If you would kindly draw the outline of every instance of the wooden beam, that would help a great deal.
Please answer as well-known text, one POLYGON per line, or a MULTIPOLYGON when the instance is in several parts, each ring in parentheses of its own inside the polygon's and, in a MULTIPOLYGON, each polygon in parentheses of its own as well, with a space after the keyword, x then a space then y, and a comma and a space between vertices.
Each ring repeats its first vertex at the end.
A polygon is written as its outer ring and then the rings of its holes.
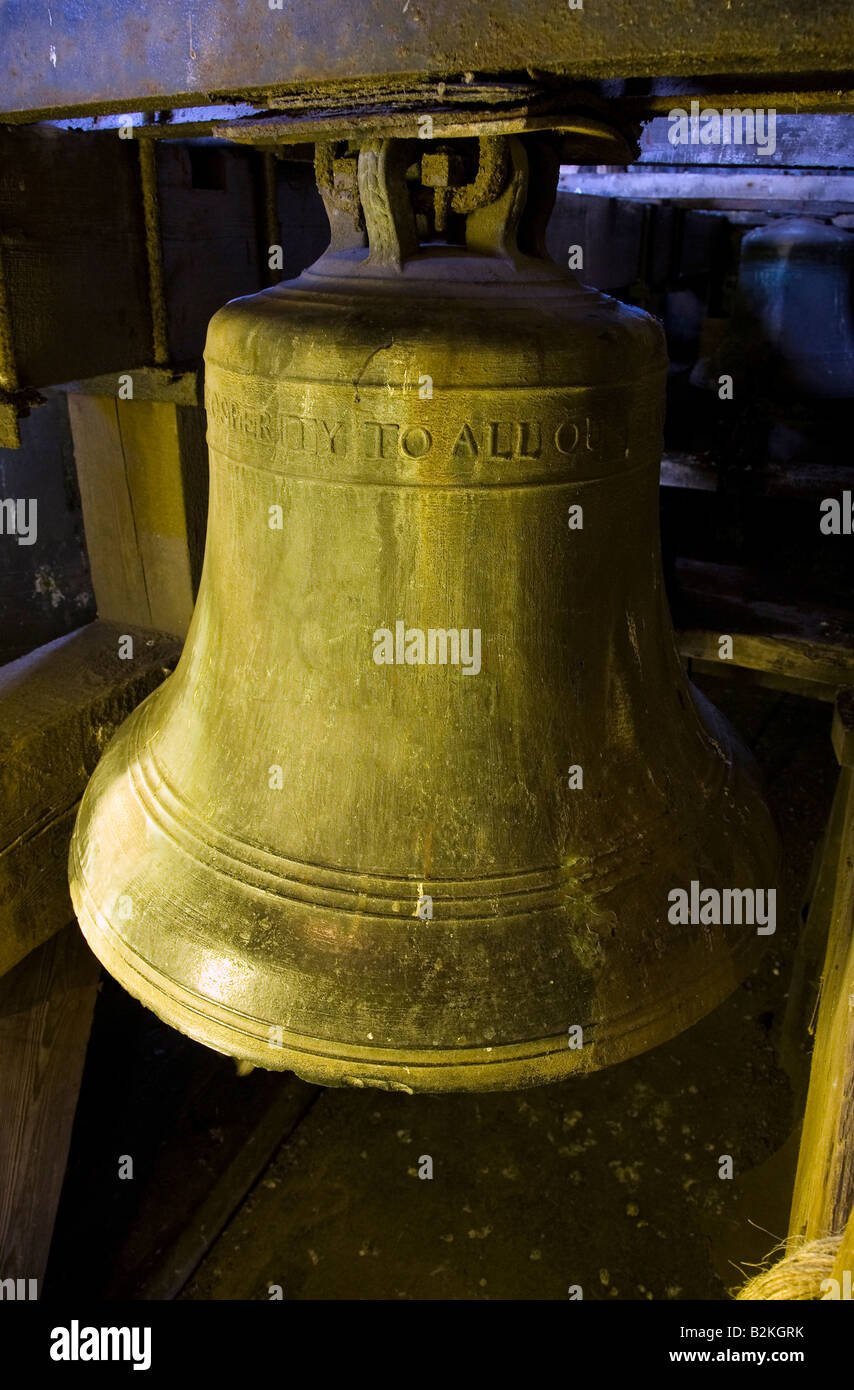
POLYGON ((780 1035, 779 1049, 781 1060, 793 1084, 795 1109, 799 1119, 803 1114, 809 1082, 810 1050, 814 1032, 828 937, 837 885, 837 870, 841 857, 848 805, 847 788, 840 779, 822 839, 816 850, 810 880, 805 893, 806 919, 800 934, 789 983, 785 1013, 780 1035))
POLYGON ((770 678, 768 683, 776 687, 792 690, 832 702, 838 690, 854 681, 854 652, 847 647, 836 647, 775 634, 748 634, 733 632, 728 625, 719 631, 696 629, 681 630, 677 634, 677 644, 682 657, 698 663, 703 671, 723 676, 734 666, 762 673, 770 678), (724 633, 733 637, 732 658, 725 660, 719 659, 719 639, 724 633))
MULTIPOLYGON (((820 900, 828 895, 828 881, 832 886, 832 902, 809 1087, 789 1229, 790 1240, 808 1240, 844 1231, 854 1204, 854 766, 842 766, 833 814, 843 827, 838 841, 831 835, 819 874, 820 900)), ((840 719, 848 722, 843 703, 840 719)))
POLYGON ((834 1265, 832 1277, 836 1279, 841 1287, 844 1282, 844 1278, 846 1271, 854 1281, 854 1207, 852 1207, 834 1265))
POLYGON ((831 739, 840 767, 854 769, 854 685, 845 688, 839 692, 835 706, 831 729, 831 739))
POLYGON ((831 464, 819 462, 779 464, 768 462, 759 474, 729 472, 725 474, 709 459, 683 451, 673 451, 662 456, 660 479, 661 487, 669 489, 718 493, 725 492, 730 497, 767 497, 797 499, 822 499, 851 486, 852 477, 850 465, 846 462, 831 464))
POLYGON ((109 978, 104 981, 68 1173, 57 1222, 47 1295, 55 1301, 83 1287, 94 1300, 162 1300, 176 1297, 256 1183, 279 1146, 286 1141, 322 1092, 292 1075, 255 1069, 246 1075, 232 1061, 161 1023, 109 978), (113 1055, 118 1046, 127 1060, 125 1087, 117 1093, 113 1055), (118 1160, 123 1153, 133 1159, 132 1181, 117 1181, 118 1160))
MULTIPOLYGON (((167 401, 177 405, 196 406, 199 402, 199 374, 196 370, 178 371, 162 367, 139 367, 132 370, 134 399, 167 401)), ((119 386, 119 376, 114 373, 65 384, 63 390, 77 394, 101 396, 117 399, 119 386)))
POLYGON ((803 601, 783 583, 769 592, 767 577, 741 567, 720 565, 680 557, 675 562, 677 642, 682 657, 696 663, 699 669, 719 676, 749 671, 758 682, 831 702, 841 689, 854 684, 854 612, 803 601), (721 660, 720 638, 726 635, 732 638, 732 654, 721 660))
POLYGON ((219 1113, 221 1142, 216 1164, 206 1163, 210 1183, 195 1187, 188 1204, 184 1182, 193 1150, 172 1143, 143 1199, 143 1209, 133 1231, 136 1239, 119 1251, 115 1265, 122 1271, 112 1282, 106 1296, 151 1300, 173 1299, 178 1296, 281 1145, 286 1141, 323 1091, 290 1075, 277 1078, 250 1129, 246 1124, 247 1115, 219 1113))
POLYGON ((170 401, 135 397, 131 400, 121 400, 103 395, 68 394, 68 402, 91 573, 99 617, 109 621, 142 625, 184 637, 189 624, 195 597, 194 576, 198 571, 196 512, 206 507, 206 457, 200 429, 192 441, 182 427, 182 412, 200 413, 196 407, 177 405, 170 401))
POLYGON ((281 9, 259 4, 236 8, 232 0, 210 0, 200 9, 189 0, 147 0, 144 23, 129 9, 110 0, 90 0, 85 8, 6 5, 0 9, 0 32, 7 57, 0 107, 5 115, 37 119, 39 114, 93 110, 100 112, 194 106, 211 98, 270 100, 270 94, 296 87, 302 96, 332 83, 332 98, 373 85, 379 93, 421 74, 452 80, 472 65, 485 74, 538 69, 571 80, 690 74, 693 90, 705 90, 698 77, 721 74, 728 91, 739 92, 738 73, 776 88, 781 72, 794 87, 797 74, 835 90, 846 87, 854 36, 849 0, 832 0, 782 10, 776 0, 753 0, 730 9, 680 0, 663 8, 656 0, 617 0, 576 13, 549 0, 490 0, 463 11, 448 0, 423 8, 415 22, 399 0, 374 0, 351 11, 344 32, 338 0, 284 0, 281 9), (51 48, 59 57, 55 66, 46 60, 51 48))
POLYGON ((20 449, 21 443, 18 409, 12 398, 0 398, 0 448, 20 449))
POLYGON ((93 588, 100 618, 150 626, 150 607, 145 587, 145 577, 136 537, 135 523, 115 399, 69 395, 68 405, 93 588))
MULTIPOLYGON (((713 145, 700 142, 698 120, 696 144, 673 144, 671 138, 674 126, 668 115, 680 108, 690 115, 692 95, 686 92, 627 98, 626 107, 639 112, 642 107, 647 122, 640 139, 640 165, 699 167, 734 167, 743 173, 747 165, 763 175, 781 168, 788 170, 808 169, 841 171, 854 164, 854 124, 850 115, 838 113, 854 110, 854 92, 850 88, 833 94, 809 90, 801 92, 764 89, 747 93, 721 90, 707 96, 697 95, 700 113, 705 109, 775 113, 773 143, 765 140, 764 147, 735 140, 738 134, 749 134, 749 118, 731 117, 731 143, 713 145), (831 115, 829 101, 837 103, 837 113, 831 115), (654 110, 661 113, 649 121, 649 113, 654 110)), ((759 133, 770 133, 767 126, 759 124, 759 133)))
POLYGON ((0 981, 0 1117, 0 1278, 24 1281, 25 1297, 30 1296, 31 1279, 40 1294, 64 1175, 72 1127, 98 985, 99 966, 75 923, 71 923, 0 981))
POLYGON ((730 171, 701 168, 660 172, 653 168, 635 165, 616 172, 601 172, 582 166, 565 165, 561 170, 559 192, 594 195, 600 197, 650 201, 663 200, 694 208, 713 210, 741 209, 763 211, 772 203, 776 211, 812 207, 820 212, 849 210, 854 204, 854 177, 849 173, 817 173, 737 166, 730 171))
POLYGON ((8 970, 74 917, 67 886, 67 851, 77 803, 109 737, 118 725, 176 664, 181 643, 161 633, 97 622, 59 639, 0 669, 0 723, 4 736, 4 754, 0 767, 0 975, 8 970), (133 638, 133 658, 121 659, 118 639, 125 634, 133 638))

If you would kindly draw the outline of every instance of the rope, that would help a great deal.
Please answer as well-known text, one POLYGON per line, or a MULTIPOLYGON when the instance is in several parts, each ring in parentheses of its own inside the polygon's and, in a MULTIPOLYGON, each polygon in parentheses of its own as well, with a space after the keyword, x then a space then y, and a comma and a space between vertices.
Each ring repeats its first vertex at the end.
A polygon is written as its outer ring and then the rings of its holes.
POLYGON ((839 1234, 802 1243, 794 1247, 789 1243, 788 1253, 774 1264, 748 1280, 736 1293, 736 1300, 785 1300, 806 1301, 823 1299, 827 1294, 820 1289, 822 1282, 831 1277, 843 1237, 839 1234))

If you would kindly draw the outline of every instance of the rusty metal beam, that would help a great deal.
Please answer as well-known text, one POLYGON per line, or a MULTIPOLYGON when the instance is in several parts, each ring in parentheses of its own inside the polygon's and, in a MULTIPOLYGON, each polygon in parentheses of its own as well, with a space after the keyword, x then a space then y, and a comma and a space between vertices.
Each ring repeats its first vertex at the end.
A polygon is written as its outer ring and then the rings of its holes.
POLYGON ((794 5, 781 12, 778 0, 733 0, 725 9, 699 0, 617 0, 575 9, 558 0, 484 0, 460 6, 455 0, 361 0, 346 7, 334 0, 240 0, 150 0, 143 6, 135 0, 58 0, 35 8, 30 0, 6 0, 0 8, 1 116, 29 120, 52 114, 189 105, 230 96, 262 97, 291 89, 419 75, 439 78, 469 71, 486 74, 532 71, 577 79, 652 77, 663 74, 811 74, 816 88, 831 87, 830 75, 854 66, 854 13, 849 0, 823 0, 821 7, 794 5))

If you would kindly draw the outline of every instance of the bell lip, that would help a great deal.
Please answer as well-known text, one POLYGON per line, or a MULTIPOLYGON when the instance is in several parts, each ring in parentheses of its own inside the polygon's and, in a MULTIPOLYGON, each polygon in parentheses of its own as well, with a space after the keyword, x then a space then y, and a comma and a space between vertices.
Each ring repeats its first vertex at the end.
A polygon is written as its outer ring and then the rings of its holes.
POLYGON ((757 966, 767 943, 758 936, 747 936, 700 979, 688 996, 683 991, 657 997, 653 1014, 635 1010, 591 1027, 595 1038, 581 1049, 571 1049, 564 1034, 512 1044, 470 1045, 457 1048, 387 1049, 332 1042, 282 1030, 282 1045, 272 1044, 260 1035, 272 1027, 182 987, 126 945, 102 913, 90 906, 72 841, 69 879, 72 902, 81 930, 94 954, 123 988, 169 1026, 213 1050, 270 1071, 290 1071, 309 1083, 327 1086, 371 1087, 408 1093, 482 1092, 525 1089, 604 1069, 668 1042, 717 1008, 757 966), (255 1024, 256 1036, 246 1027, 255 1024))

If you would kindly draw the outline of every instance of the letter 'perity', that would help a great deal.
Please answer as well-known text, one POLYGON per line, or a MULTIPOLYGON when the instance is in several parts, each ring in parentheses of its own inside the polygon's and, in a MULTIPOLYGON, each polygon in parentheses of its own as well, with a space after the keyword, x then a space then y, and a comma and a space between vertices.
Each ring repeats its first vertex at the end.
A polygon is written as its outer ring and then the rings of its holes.
POLYGON ((219 1051, 321 1082, 417 1091, 480 1090, 537 1084, 616 1062, 673 1036, 725 998, 752 965, 758 942, 754 928, 669 923, 669 892, 694 880, 718 889, 774 886, 779 849, 746 755, 723 720, 687 683, 674 643, 658 557, 658 479, 666 356, 658 322, 578 283, 543 254, 543 193, 526 200, 530 156, 542 188, 543 149, 524 139, 497 137, 465 144, 469 181, 439 187, 423 141, 379 141, 362 149, 349 201, 320 155, 318 165, 333 232, 330 250, 298 278, 220 309, 207 332, 206 383, 211 485, 205 568, 190 632, 178 669, 122 726, 93 776, 80 809, 69 862, 74 906, 91 947, 120 982, 168 1023, 219 1051), (375 660, 378 631, 389 633, 389 659, 375 660))

